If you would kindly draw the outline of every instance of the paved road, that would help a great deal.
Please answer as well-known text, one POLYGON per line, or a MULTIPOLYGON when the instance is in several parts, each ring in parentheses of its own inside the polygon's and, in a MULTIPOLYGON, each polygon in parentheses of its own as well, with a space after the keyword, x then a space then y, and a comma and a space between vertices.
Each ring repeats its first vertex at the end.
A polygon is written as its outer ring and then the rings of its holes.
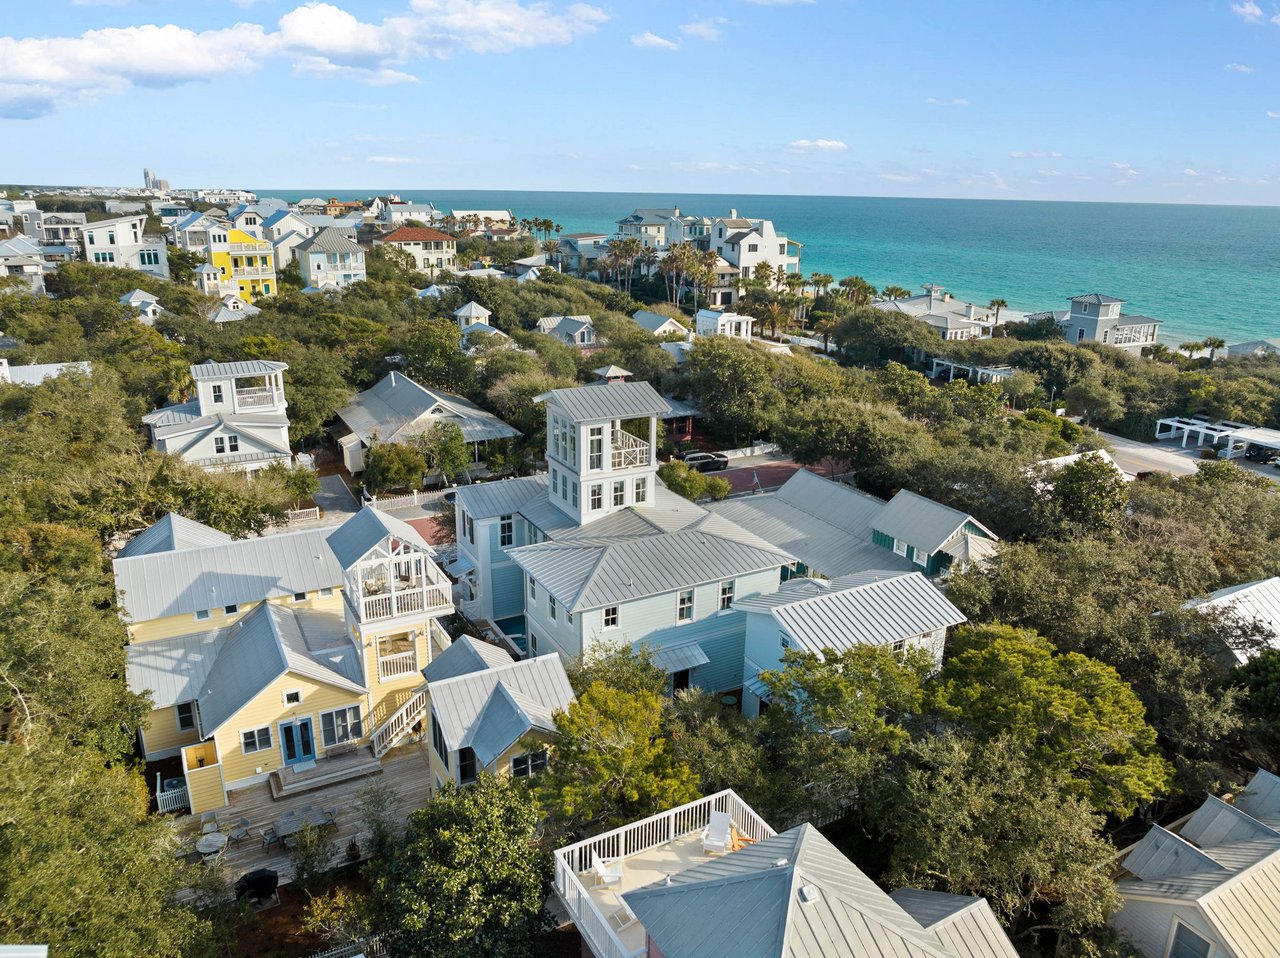
POLYGON ((1141 472, 1157 471, 1169 473, 1173 475, 1189 475, 1195 473, 1198 459, 1191 455, 1185 455, 1168 447, 1139 442, 1103 432, 1104 438, 1111 444, 1114 458, 1119 466, 1131 476, 1141 472))

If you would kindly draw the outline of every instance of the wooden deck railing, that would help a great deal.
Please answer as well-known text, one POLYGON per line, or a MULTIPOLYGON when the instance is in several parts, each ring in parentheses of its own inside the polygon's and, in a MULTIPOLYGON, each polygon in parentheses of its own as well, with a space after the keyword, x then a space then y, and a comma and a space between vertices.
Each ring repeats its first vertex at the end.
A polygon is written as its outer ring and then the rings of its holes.
POLYGON ((555 854, 555 890, 568 910, 580 932, 598 958, 637 958, 645 953, 646 948, 628 949, 600 912, 578 875, 591 869, 596 858, 613 859, 636 855, 703 830, 709 824, 712 811, 726 812, 740 833, 758 843, 776 834, 733 790, 725 790, 557 850, 555 854))
POLYGON ((371 737, 371 743, 375 757, 381 758, 399 739, 402 735, 425 711, 429 702, 428 687, 424 684, 416 689, 407 701, 374 731, 371 737))

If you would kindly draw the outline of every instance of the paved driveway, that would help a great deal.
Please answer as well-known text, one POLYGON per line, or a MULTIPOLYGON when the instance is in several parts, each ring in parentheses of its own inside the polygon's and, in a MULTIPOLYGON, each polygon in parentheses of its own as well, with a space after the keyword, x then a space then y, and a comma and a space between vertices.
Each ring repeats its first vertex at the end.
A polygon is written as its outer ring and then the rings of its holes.
POLYGON ((360 507, 355 497, 339 475, 328 475, 320 477, 320 490, 314 497, 317 504, 324 512, 326 520, 341 522, 357 512, 360 507))

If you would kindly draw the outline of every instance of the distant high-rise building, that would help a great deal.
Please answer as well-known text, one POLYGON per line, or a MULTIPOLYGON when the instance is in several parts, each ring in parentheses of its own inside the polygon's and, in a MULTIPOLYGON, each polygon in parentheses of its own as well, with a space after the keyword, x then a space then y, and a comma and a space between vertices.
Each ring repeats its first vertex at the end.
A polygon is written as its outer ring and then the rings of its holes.
POLYGON ((144 167, 143 173, 144 175, 144 187, 147 189, 167 189, 167 182, 159 179, 153 171, 148 168, 144 167))

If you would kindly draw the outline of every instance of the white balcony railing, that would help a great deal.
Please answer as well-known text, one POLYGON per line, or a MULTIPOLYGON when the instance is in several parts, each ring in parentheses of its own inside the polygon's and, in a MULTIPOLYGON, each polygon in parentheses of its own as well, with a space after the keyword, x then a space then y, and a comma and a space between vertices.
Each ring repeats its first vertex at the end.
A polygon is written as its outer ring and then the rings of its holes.
POLYGON ((379 680, 383 681, 415 673, 418 669, 417 653, 411 649, 409 651, 378 658, 379 680))
POLYGON ((595 859, 624 859, 639 854, 701 831, 709 824, 712 811, 726 812, 740 833, 757 842, 775 836, 775 831, 730 789, 709 796, 557 850, 555 854, 555 889, 584 938, 597 958, 638 958, 646 954, 646 948, 630 949, 623 944, 617 933, 598 909, 578 875, 593 868, 595 859))
POLYGON ((257 278, 264 278, 269 279, 274 278, 275 273, 273 268, 269 267, 232 267, 231 273, 233 277, 246 279, 257 278))
POLYGON ((411 587, 404 590, 363 596, 361 603, 361 620, 368 622, 452 607, 448 588, 437 585, 419 587, 411 587))
POLYGON ((236 389, 235 394, 236 405, 241 408, 256 408, 273 406, 283 401, 283 395, 268 387, 254 387, 243 389, 236 389))
POLYGON ((379 758, 387 751, 425 714, 429 701, 428 687, 424 684, 415 690, 408 700, 403 704, 374 731, 371 737, 371 744, 375 756, 379 758))
POLYGON ((651 463, 650 452, 650 444, 622 430, 613 432, 612 441, 612 466, 613 470, 646 466, 651 463))

